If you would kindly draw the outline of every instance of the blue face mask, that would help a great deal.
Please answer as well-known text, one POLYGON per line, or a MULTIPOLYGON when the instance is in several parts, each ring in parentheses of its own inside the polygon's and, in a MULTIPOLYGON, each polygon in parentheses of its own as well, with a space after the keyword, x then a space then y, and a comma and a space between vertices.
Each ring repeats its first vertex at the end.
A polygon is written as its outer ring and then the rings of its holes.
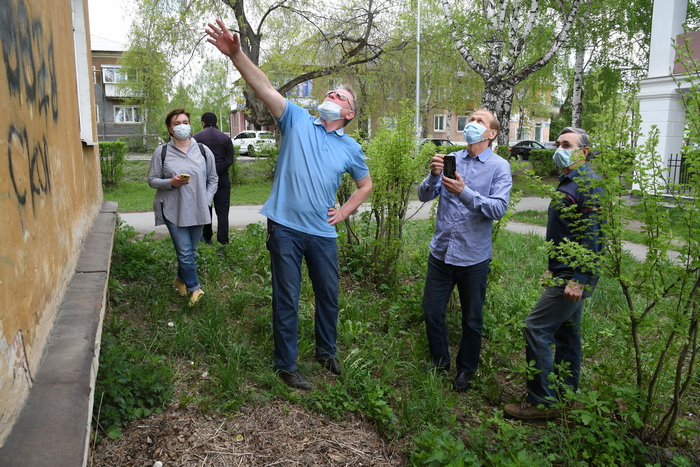
POLYGON ((465 127, 463 131, 464 137, 468 144, 473 144, 478 143, 484 140, 483 135, 487 128, 480 124, 475 122, 469 122, 465 127))
POLYGON ((342 108, 341 106, 331 101, 326 100, 317 107, 321 119, 325 121, 333 121, 341 119, 340 113, 342 108))
POLYGON ((555 165, 560 169, 566 168, 570 166, 572 162, 571 163, 571 158, 573 149, 558 148, 555 152, 552 159, 555 165))

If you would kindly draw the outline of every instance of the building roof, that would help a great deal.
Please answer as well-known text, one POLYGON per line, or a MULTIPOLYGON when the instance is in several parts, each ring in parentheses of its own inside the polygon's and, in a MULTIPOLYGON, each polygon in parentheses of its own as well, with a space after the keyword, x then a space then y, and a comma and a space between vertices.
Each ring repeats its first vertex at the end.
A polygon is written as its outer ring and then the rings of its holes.
POLYGON ((91 51, 114 52, 123 52, 127 50, 128 46, 124 44, 111 40, 107 39, 91 34, 91 51))

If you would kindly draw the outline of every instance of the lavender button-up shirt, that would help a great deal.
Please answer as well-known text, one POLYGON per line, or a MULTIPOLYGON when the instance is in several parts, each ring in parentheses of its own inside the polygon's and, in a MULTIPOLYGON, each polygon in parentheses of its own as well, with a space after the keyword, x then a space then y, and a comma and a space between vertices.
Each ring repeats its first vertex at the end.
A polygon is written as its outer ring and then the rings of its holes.
POLYGON ((491 237, 493 221, 502 218, 507 211, 512 183, 510 165, 506 160, 494 153, 490 147, 475 157, 468 154, 467 150, 462 150, 455 153, 457 170, 464 180, 466 185, 459 196, 449 193, 442 185, 442 174, 434 177, 431 172, 423 181, 418 189, 419 199, 425 202, 440 196, 437 212, 435 233, 430 244, 431 254, 437 259, 454 266, 471 266, 492 258, 492 244, 491 237))

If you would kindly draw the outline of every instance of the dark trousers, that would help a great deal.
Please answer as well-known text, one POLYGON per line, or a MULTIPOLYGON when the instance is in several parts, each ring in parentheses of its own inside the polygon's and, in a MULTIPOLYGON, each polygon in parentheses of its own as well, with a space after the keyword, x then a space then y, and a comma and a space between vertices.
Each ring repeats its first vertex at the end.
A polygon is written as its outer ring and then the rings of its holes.
POLYGON ((433 366, 447 368, 450 364, 449 344, 446 323, 446 310, 454 286, 458 288, 462 315, 462 332, 459 349, 456 358, 456 367, 458 372, 466 372, 472 374, 477 371, 482 338, 483 316, 482 310, 486 294, 487 281, 490 269, 490 260, 464 267, 449 265, 437 259, 431 254, 429 258, 423 300, 423 309, 427 335, 433 366))
MULTIPOLYGON (((213 202, 218 224, 217 231, 217 241, 221 244, 228 244, 229 222, 230 192, 231 184, 228 176, 220 176, 218 189, 214 197, 213 202)), ((203 237, 208 244, 212 240, 213 234, 212 224, 205 224, 203 232, 203 237)), ((211 216, 212 210, 210 205, 209 210, 211 216)))

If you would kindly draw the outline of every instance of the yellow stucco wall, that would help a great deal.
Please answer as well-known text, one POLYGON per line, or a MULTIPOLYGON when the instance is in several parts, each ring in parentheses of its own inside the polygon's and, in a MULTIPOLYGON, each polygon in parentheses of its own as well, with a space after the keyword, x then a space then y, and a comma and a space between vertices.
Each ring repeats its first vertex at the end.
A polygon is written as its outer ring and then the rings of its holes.
MULTIPOLYGON (((39 365, 52 325, 77 261, 80 244, 98 213, 102 200, 98 147, 81 142, 72 11, 71 0, 0 0, 0 41, 4 61, 0 66, 0 280, 0 446, 5 438, 31 386, 32 377, 39 365)), ((87 31, 87 0, 81 2, 85 13, 83 20, 87 31)), ((94 100, 91 88, 83 93, 94 100)), ((94 122, 94 104, 92 115, 82 116, 94 122)))

